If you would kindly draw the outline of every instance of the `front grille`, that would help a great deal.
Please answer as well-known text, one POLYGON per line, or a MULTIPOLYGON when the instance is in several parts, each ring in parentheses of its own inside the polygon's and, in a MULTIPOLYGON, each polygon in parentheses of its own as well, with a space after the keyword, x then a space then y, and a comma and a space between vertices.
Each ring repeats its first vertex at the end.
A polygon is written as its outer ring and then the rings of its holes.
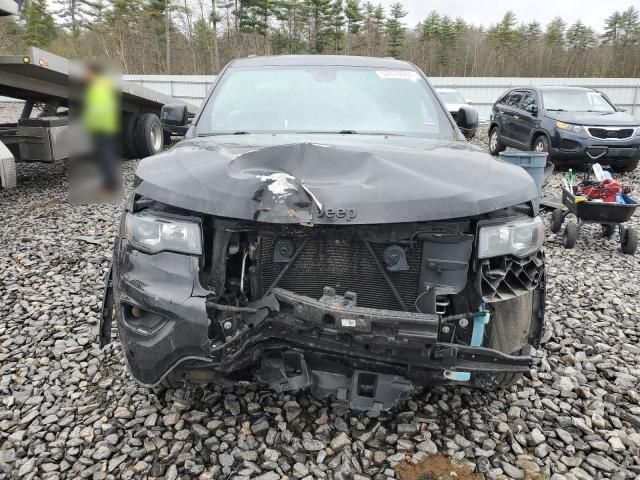
POLYGON ((589 127, 588 130, 591 135, 596 138, 603 139, 626 139, 631 137, 634 132, 633 128, 607 129, 605 128, 589 127))
MULTIPOLYGON (((317 299, 321 298, 325 286, 335 287, 337 293, 341 295, 348 291, 357 293, 357 306, 393 310, 401 310, 400 306, 362 240, 355 238, 338 238, 319 235, 309 239, 304 249, 277 285, 298 294, 317 299)), ((421 259, 421 242, 415 242, 415 248, 406 248, 406 256, 409 270, 396 272, 386 271, 409 310, 415 311, 414 301, 418 295, 421 259)), ((269 287, 287 263, 273 263, 273 244, 276 237, 261 236, 258 258, 258 278, 260 295, 264 295, 269 287)), ((388 244, 370 243, 380 263, 384 267, 383 253, 388 244)), ((296 250, 302 243, 302 239, 294 239, 296 250)))

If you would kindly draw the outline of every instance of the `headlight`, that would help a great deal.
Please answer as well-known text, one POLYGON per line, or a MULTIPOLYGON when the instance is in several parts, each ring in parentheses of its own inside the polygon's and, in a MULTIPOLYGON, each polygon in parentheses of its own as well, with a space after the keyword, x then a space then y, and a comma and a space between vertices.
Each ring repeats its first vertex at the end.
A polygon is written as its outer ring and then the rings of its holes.
POLYGON ((544 238, 544 224, 540 217, 519 219, 503 224, 483 226, 479 229, 478 238, 478 258, 486 258, 510 254, 520 257, 526 256, 537 251, 541 248, 544 238))
POLYGON ((190 254, 202 254, 202 240, 200 223, 196 222, 169 217, 159 216, 147 213, 127 213, 125 224, 125 236, 136 248, 151 253, 157 253, 161 251, 172 251, 190 254))
POLYGON ((585 130, 583 126, 565 123, 566 122, 556 121, 556 127, 559 129, 572 132, 575 133, 585 133, 585 130))

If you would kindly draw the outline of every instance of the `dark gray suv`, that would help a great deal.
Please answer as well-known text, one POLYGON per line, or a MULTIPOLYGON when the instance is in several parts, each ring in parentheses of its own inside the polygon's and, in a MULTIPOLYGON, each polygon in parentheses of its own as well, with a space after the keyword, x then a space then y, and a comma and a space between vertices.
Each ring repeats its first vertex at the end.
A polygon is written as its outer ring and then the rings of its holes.
POLYGON ((561 166, 579 166, 596 161, 610 166, 619 171, 630 171, 636 168, 640 159, 640 120, 615 107, 605 95, 591 88, 544 86, 513 88, 502 95, 494 105, 490 121, 490 153, 496 155, 507 147, 544 152, 548 152, 550 160, 561 166))

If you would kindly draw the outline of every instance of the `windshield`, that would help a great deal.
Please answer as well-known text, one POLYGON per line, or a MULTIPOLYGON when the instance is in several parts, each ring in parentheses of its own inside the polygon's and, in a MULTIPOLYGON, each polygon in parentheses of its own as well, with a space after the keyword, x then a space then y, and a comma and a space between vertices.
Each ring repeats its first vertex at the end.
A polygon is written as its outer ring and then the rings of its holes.
POLYGON ((462 104, 466 103, 466 101, 460 92, 456 91, 450 92, 446 92, 438 91, 439 95, 446 104, 462 104))
POLYGON ((610 113, 615 112, 615 108, 599 93, 594 91, 572 90, 543 90, 542 95, 545 109, 549 110, 581 112, 597 112, 610 113))
POLYGON ((416 71, 334 66, 289 66, 285 67, 230 68, 223 76, 205 107, 196 127, 199 135, 238 133, 327 133, 382 134, 420 136, 449 139, 455 138, 455 131, 426 81, 416 71))

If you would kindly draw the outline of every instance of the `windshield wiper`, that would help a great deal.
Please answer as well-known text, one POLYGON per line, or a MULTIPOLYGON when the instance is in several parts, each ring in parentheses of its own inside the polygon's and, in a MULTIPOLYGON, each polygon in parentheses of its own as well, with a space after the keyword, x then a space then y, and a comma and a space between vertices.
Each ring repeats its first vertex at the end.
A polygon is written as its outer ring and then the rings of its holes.
POLYGON ((341 130, 337 133, 342 134, 358 134, 358 132, 354 130, 346 129, 345 130, 341 130))
POLYGON ((554 111, 563 112, 567 110, 563 109, 545 109, 548 111, 554 111))

